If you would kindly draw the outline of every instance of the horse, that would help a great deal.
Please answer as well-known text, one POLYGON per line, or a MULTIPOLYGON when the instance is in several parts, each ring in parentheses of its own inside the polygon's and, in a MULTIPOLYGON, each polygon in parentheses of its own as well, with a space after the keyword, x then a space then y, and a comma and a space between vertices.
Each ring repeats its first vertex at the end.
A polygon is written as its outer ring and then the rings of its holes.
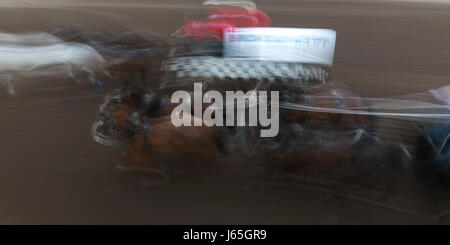
MULTIPOLYGON (((368 108, 362 98, 345 87, 326 84, 310 91, 298 92, 295 100, 282 100, 280 111, 280 134, 274 138, 261 138, 254 132, 259 131, 259 127, 175 127, 171 122, 171 113, 174 106, 168 96, 162 96, 168 92, 155 90, 149 97, 147 106, 143 106, 143 100, 126 89, 117 90, 107 97, 105 103, 100 108, 101 119, 93 124, 92 131, 94 141, 107 145, 119 145, 125 148, 122 161, 118 168, 122 170, 144 172, 148 173, 163 183, 168 182, 172 173, 203 173, 216 174, 236 171, 254 176, 270 174, 272 170, 289 173, 304 169, 323 171, 332 171, 348 165, 349 171, 369 173, 374 167, 369 166, 377 157, 381 146, 376 143, 372 119, 368 116, 338 112, 342 110, 355 110, 368 112, 368 108), (308 109, 309 107, 330 109, 322 112, 308 109), (251 165, 244 159, 255 159, 251 165), (152 108, 144 111, 143 108, 152 108)), ((204 104, 201 108, 205 109, 208 105, 204 104)), ((229 84, 234 81, 224 82, 229 84)))
POLYGON ((176 129, 171 125, 170 114, 174 105, 169 103, 167 98, 161 97, 150 98, 147 102, 142 101, 140 97, 123 87, 114 91, 106 97, 105 102, 100 107, 100 119, 92 125, 92 135, 95 142, 109 146, 121 146, 126 148, 123 154, 123 161, 116 167, 121 170, 130 172, 144 172, 151 176, 160 183, 167 183, 170 178, 168 171, 173 170, 178 173, 197 171, 216 173, 220 170, 217 161, 217 150, 221 149, 217 141, 221 134, 218 128, 210 127, 192 128, 188 130, 181 128, 176 129), (152 103, 146 106, 142 103, 152 103), (167 167, 168 162, 172 167, 167 167))
POLYGON ((105 58, 108 68, 107 69, 113 78, 120 81, 124 87, 127 87, 137 93, 145 93, 159 86, 159 80, 161 76, 161 67, 162 63, 167 57, 172 44, 170 40, 152 33, 147 33, 144 35, 140 33, 131 31, 124 31, 112 33, 105 31, 83 31, 72 27, 64 26, 53 27, 51 33, 66 42, 80 43, 93 47, 101 56, 105 58))
POLYGON ((8 94, 13 97, 16 96, 14 82, 20 80, 17 78, 42 76, 47 77, 55 77, 62 74, 71 76, 77 83, 86 83, 97 84, 96 76, 96 72, 104 70, 107 61, 93 48, 85 44, 65 42, 53 35, 46 33, 22 34, 6 34, 4 33, 0 35, 0 83, 6 86, 8 94))

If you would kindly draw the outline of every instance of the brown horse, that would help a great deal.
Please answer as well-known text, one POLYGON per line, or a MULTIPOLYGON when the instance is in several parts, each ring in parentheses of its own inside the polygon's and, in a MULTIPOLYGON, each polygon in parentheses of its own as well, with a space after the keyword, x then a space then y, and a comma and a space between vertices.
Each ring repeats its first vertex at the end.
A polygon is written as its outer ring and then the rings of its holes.
POLYGON ((109 110, 114 131, 124 134, 134 127, 134 134, 129 137, 122 139, 126 146, 123 162, 119 167, 124 170, 143 171, 150 173, 165 183, 169 179, 168 170, 178 173, 223 173, 232 168, 239 168, 243 167, 252 171, 252 166, 248 166, 249 159, 259 159, 253 168, 281 169, 291 172, 297 169, 332 169, 352 162, 358 152, 362 152, 370 147, 374 143, 370 132, 374 130, 370 117, 363 115, 352 114, 347 112, 352 110, 364 112, 368 112, 368 108, 362 99, 353 92, 344 87, 333 85, 324 85, 317 88, 303 92, 296 104, 304 107, 294 108, 281 108, 280 129, 280 134, 272 139, 262 139, 252 134, 252 127, 176 127, 172 125, 170 115, 174 104, 170 104, 167 98, 161 96, 153 100, 158 102, 152 113, 146 115, 142 113, 136 124, 134 115, 139 114, 139 102, 129 93, 124 93, 119 103, 113 103, 109 110), (314 108, 329 109, 324 111, 315 111, 314 108), (240 164, 247 164, 247 166, 236 166, 240 164), (343 113, 339 110, 349 110, 343 113))

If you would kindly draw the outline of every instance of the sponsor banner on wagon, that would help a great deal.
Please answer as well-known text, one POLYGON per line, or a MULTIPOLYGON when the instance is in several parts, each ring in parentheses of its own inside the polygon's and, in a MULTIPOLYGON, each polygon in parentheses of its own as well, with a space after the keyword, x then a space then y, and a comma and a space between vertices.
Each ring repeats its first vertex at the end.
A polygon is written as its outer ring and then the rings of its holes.
POLYGON ((230 58, 238 58, 262 60, 281 61, 318 64, 332 67, 333 61, 336 37, 336 33, 334 30, 326 29, 292 28, 229 28, 224 31, 224 56, 230 58))

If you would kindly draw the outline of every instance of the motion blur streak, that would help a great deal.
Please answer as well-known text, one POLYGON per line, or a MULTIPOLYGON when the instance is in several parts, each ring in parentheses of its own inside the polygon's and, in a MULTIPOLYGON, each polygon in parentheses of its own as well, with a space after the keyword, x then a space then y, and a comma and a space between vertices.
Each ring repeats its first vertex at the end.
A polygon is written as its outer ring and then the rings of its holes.
MULTIPOLYGON (((122 156, 120 151, 94 144, 91 139, 91 124, 103 99, 104 91, 93 89, 81 89, 67 76, 59 79, 39 79, 28 83, 18 81, 15 88, 16 98, 11 99, 2 88, 0 92, 0 195, 0 224, 181 224, 185 223, 204 224, 236 223, 313 224, 423 224, 436 223, 445 206, 424 197, 423 189, 411 175, 399 178, 400 185, 393 193, 369 192, 351 185, 345 186, 351 192, 343 193, 334 187, 334 183, 326 179, 316 179, 306 174, 297 178, 300 183, 293 193, 291 184, 280 182, 274 177, 272 186, 256 186, 242 180, 224 182, 213 177, 204 177, 209 184, 188 178, 159 188, 136 188, 136 176, 117 171, 113 166, 118 165, 122 156)), ((257 6, 271 17, 273 26, 281 27, 334 29, 337 33, 336 49, 331 80, 347 85, 364 97, 374 100, 421 93, 447 85, 450 81, 450 36, 448 26, 450 19, 450 1, 353 1, 327 0, 317 1, 297 0, 255 1, 257 6)), ((2 0, 0 4, 0 30, 4 33, 47 33, 54 25, 71 25, 86 29, 122 32, 126 30, 157 33, 168 37, 185 21, 186 12, 199 10, 203 1, 191 0, 121 1, 117 0, 15 1, 2 0)), ((382 119, 378 122, 384 133, 408 148, 412 148, 413 129, 407 124, 394 127, 389 119, 382 119), (396 136, 398 130, 404 134, 396 136)))

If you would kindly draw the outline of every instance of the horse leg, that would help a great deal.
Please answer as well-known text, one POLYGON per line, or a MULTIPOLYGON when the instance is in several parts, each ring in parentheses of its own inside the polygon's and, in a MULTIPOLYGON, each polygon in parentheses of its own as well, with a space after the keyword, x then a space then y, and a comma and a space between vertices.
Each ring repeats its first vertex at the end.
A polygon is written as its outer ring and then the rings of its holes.
POLYGON ((100 85, 96 79, 96 75, 94 71, 91 69, 87 67, 82 67, 80 72, 81 72, 83 78, 81 82, 82 82, 85 84, 89 84, 93 87, 101 86, 100 85))
POLYGON ((84 67, 85 72, 86 70, 87 75, 87 79, 93 87, 97 87, 102 88, 103 86, 102 82, 97 78, 97 73, 91 69, 86 67, 84 67))
POLYGON ((117 166, 117 168, 125 171, 134 172, 141 172, 146 174, 146 180, 147 184, 152 182, 152 185, 157 185, 164 184, 169 182, 170 178, 167 172, 166 166, 160 163, 152 157, 151 152, 149 152, 148 145, 143 137, 138 137, 130 140, 128 149, 124 154, 122 163, 117 166))
POLYGON ((4 75, 0 75, 0 84, 3 84, 6 88, 7 92, 10 97, 15 97, 17 94, 14 87, 13 80, 13 76, 11 75, 6 74, 4 75))

